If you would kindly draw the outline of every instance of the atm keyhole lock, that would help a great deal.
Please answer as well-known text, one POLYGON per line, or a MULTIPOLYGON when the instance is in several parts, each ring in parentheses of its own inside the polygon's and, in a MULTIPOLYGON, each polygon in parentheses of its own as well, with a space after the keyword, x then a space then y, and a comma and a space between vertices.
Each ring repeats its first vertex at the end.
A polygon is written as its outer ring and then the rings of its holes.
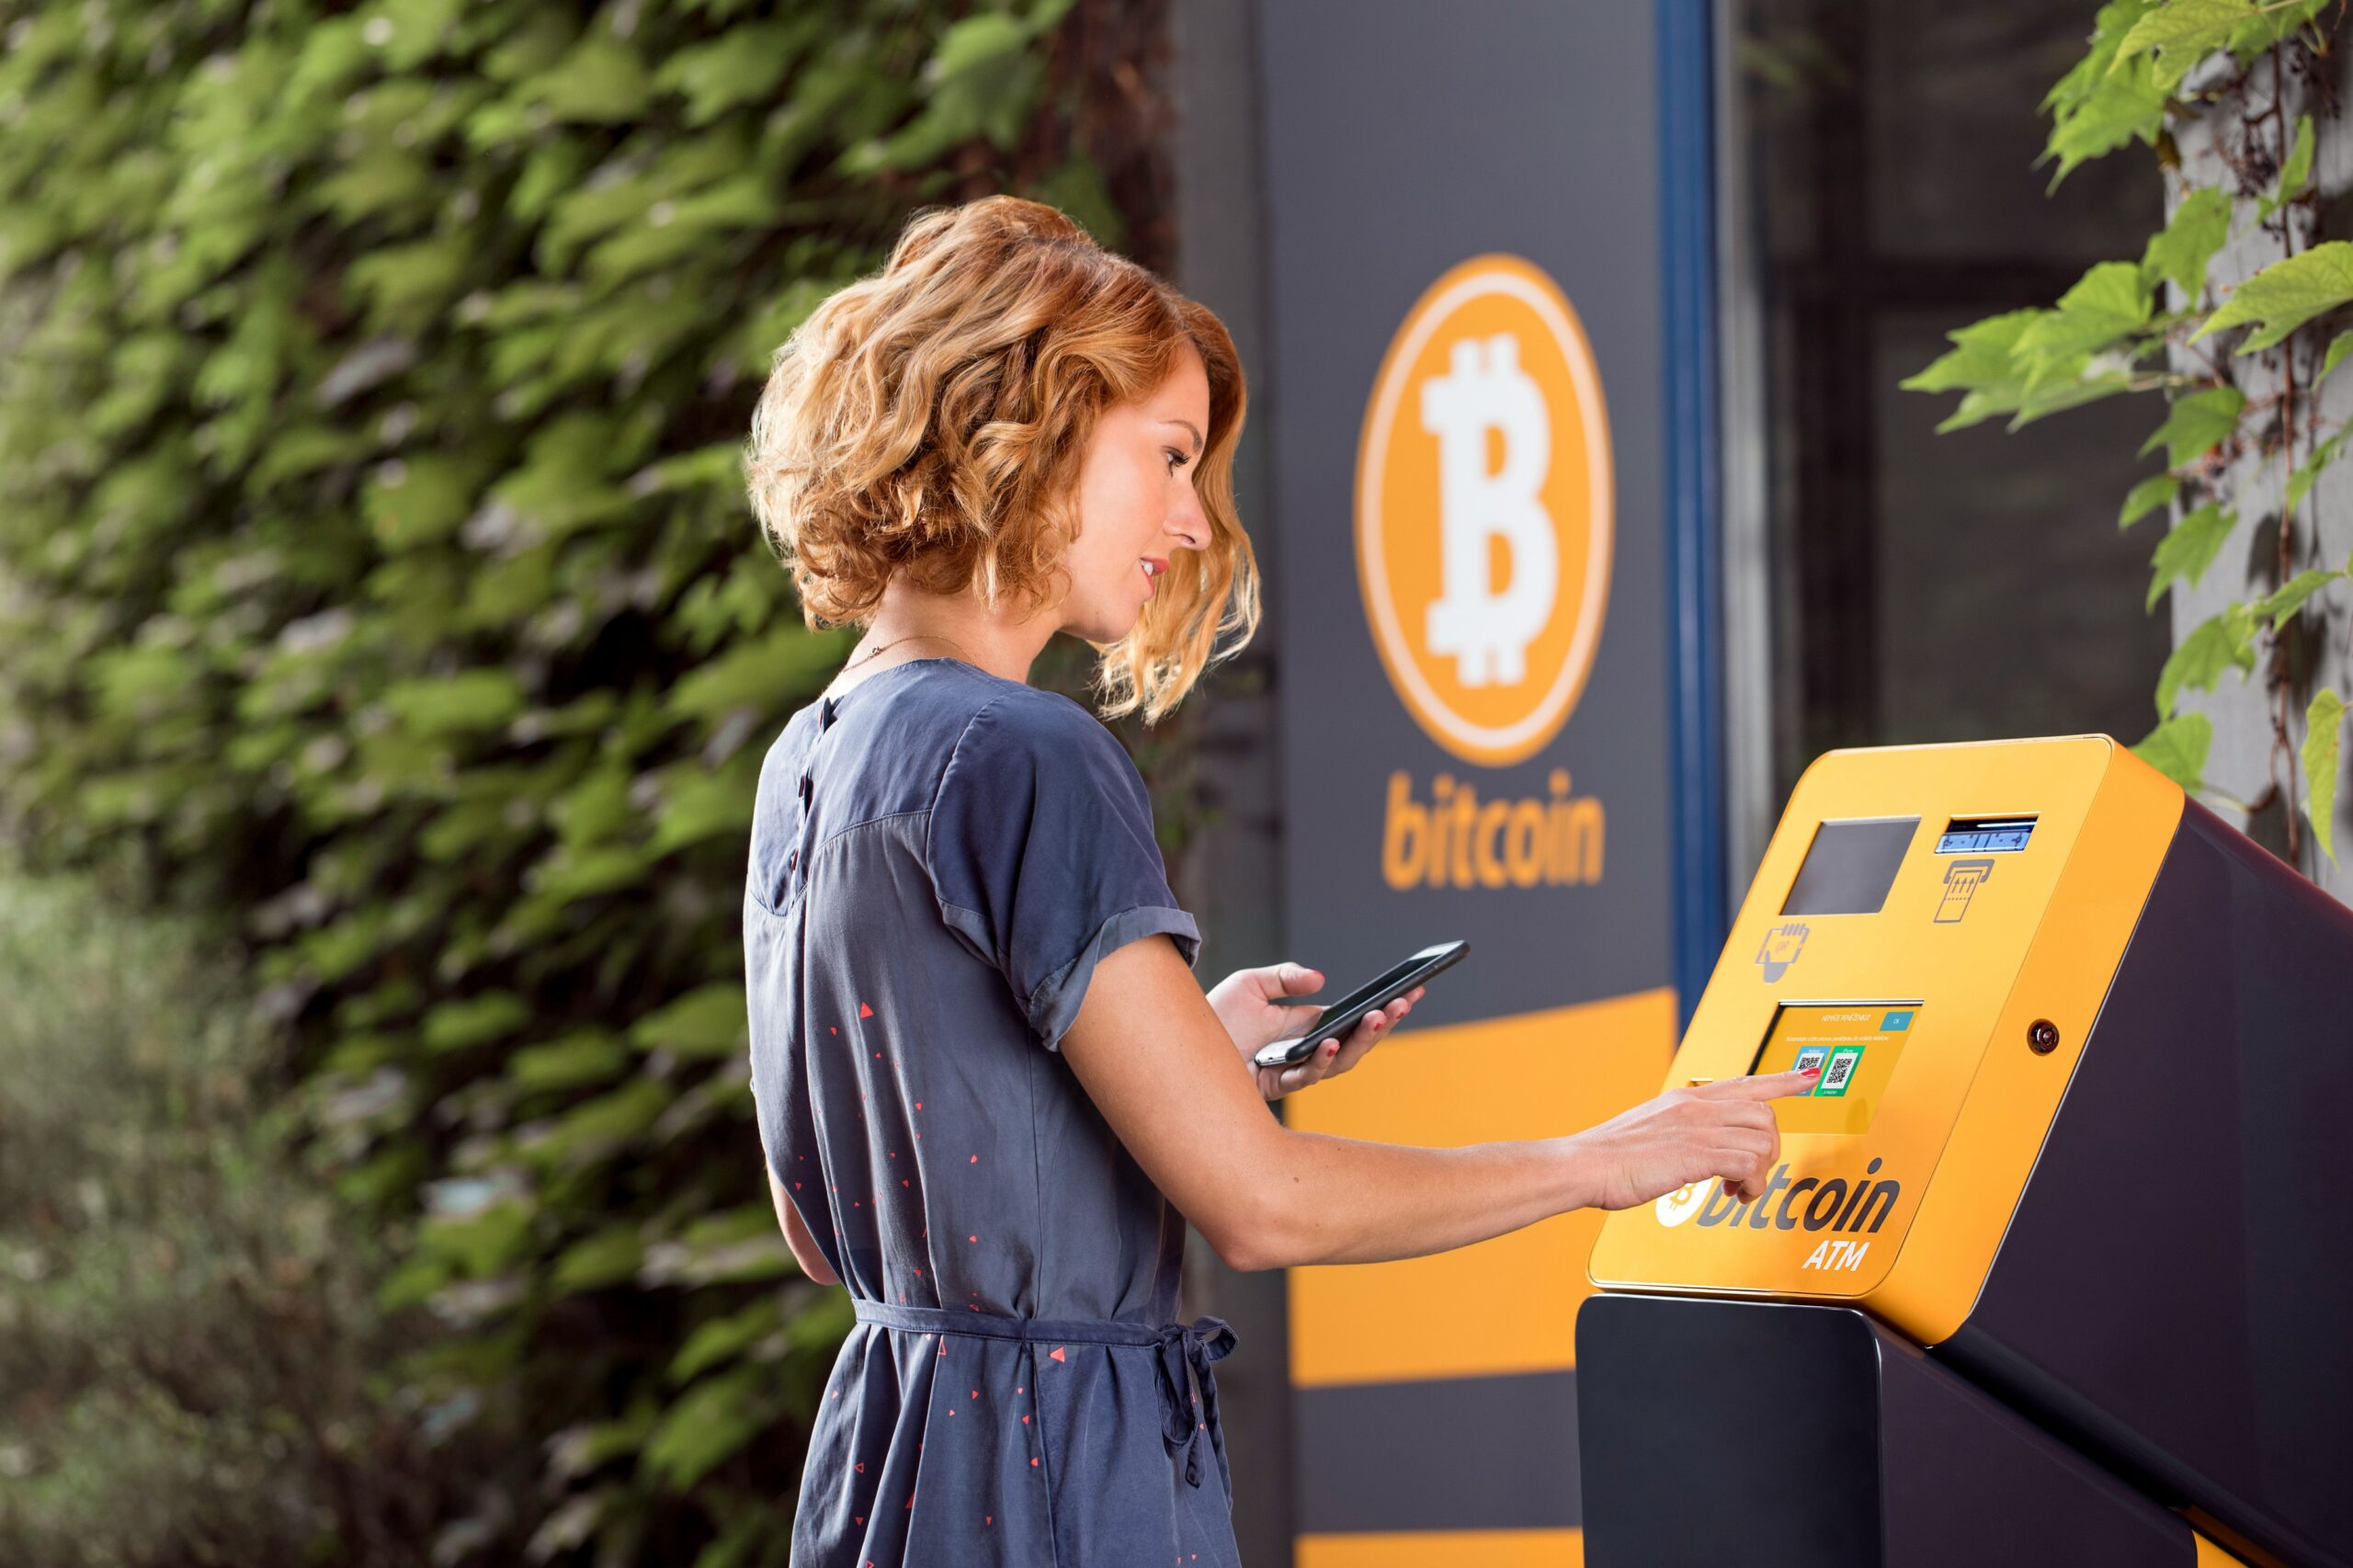
POLYGON ((2056 1049, 2060 1042, 2060 1032, 2054 1024, 2046 1019, 2038 1019, 2031 1024, 2028 1031, 2028 1044, 2036 1054, 2048 1054, 2056 1049))

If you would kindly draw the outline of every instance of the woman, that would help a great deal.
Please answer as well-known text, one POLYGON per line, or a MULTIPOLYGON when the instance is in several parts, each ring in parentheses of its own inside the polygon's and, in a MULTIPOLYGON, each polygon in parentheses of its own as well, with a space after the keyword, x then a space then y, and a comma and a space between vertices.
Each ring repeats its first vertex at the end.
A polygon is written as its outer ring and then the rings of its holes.
POLYGON ((779 351, 746 452, 753 503, 813 623, 860 624, 867 633, 823 699, 791 717, 763 764, 744 910, 757 1123, 780 1222, 811 1278, 847 1283, 858 1314, 817 1411, 792 1538, 795 1565, 1236 1563, 1228 1471, 1210 1367, 1233 1342, 1217 1320, 1174 1324, 1186 1222, 1240 1269, 1402 1258, 1469 1244, 1579 1206, 1625 1207, 1711 1176, 1754 1197, 1779 1148, 1767 1097, 1802 1085, 1795 1074, 1675 1092, 1578 1135, 1447 1150, 1388 1146, 1287 1130, 1264 1102, 1354 1066, 1410 1009, 1418 989, 1285 1071, 1253 1069, 1250 1053, 1296 1025, 1275 998, 1320 989, 1322 974, 1290 963, 1235 973, 1205 994, 1191 971, 1199 933, 1168 890, 1144 786, 1114 736, 1078 703, 1025 684, 1031 662, 1057 631, 1097 645, 1107 712, 1162 716, 1257 623, 1256 561, 1232 506, 1231 465, 1245 401, 1232 340, 1214 316, 1041 205, 999 197, 912 222, 881 272, 832 295, 779 351))

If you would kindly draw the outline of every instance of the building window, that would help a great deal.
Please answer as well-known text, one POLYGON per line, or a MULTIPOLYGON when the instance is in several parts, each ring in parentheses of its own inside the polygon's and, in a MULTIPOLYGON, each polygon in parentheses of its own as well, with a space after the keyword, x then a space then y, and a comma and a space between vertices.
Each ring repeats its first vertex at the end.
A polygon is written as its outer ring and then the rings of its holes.
POLYGON ((2095 262, 2134 257, 2163 218, 2160 174, 2137 145, 2080 168, 2048 197, 2041 96, 2086 51, 2091 5, 1984 0, 1963 7, 1922 0, 1732 0, 1726 180, 1739 182, 1726 209, 1745 275, 1728 280, 1752 302, 1753 374, 1727 384, 1726 420, 1751 422, 1763 540, 1745 569, 1768 575, 1758 637, 1769 672, 1771 812, 1813 757, 1826 748, 2104 731, 2135 742, 2154 724, 2153 687, 2170 643, 2165 618, 2141 608, 2157 522, 2120 535, 2116 510, 2134 478, 2156 470, 2134 452, 2163 415, 2152 399, 2120 398, 2006 434, 2001 421, 1937 436, 1956 398, 1902 392, 1897 383, 1943 351, 1947 331, 2007 309, 2051 304, 2095 262))

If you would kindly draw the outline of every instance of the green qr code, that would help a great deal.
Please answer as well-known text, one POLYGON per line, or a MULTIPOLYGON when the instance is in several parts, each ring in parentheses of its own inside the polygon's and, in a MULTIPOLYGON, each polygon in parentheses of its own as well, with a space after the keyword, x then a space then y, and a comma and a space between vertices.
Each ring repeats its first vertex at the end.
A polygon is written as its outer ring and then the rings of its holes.
POLYGON ((1863 1047, 1843 1047, 1832 1052, 1814 1093, 1822 1096, 1842 1096, 1846 1094, 1862 1056, 1863 1047))

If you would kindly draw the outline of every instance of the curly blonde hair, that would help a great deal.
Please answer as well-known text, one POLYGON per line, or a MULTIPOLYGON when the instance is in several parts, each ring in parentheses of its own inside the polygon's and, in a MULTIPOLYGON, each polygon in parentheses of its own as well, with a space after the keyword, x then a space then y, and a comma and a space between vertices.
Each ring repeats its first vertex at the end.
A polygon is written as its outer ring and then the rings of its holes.
POLYGON ((1063 213, 1038 202, 1001 196, 918 214, 905 228, 882 269, 827 297, 779 349, 754 415, 744 463, 752 506, 771 547, 791 573, 809 627, 870 623, 894 575, 943 596, 977 586, 986 605, 1043 608, 1068 590, 1062 557, 1078 529, 1074 492, 1085 450, 1102 410, 1157 388, 1189 343, 1208 371, 1211 419, 1193 480, 1211 531, 1207 548, 1173 562, 1131 632, 1114 644, 1095 644, 1107 718, 1142 710, 1149 724, 1175 707, 1210 665, 1240 651, 1260 619, 1256 562, 1233 505, 1232 464, 1247 403, 1243 371, 1229 333, 1214 314, 1135 263, 1105 250, 1063 213))

